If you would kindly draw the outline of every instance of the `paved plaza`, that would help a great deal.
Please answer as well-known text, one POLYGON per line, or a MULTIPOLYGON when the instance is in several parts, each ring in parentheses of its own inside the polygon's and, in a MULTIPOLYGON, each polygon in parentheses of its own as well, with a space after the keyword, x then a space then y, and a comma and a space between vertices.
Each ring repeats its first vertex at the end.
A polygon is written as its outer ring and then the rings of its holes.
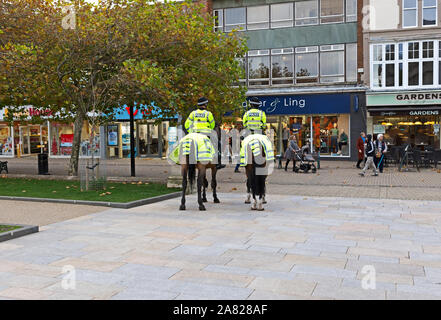
POLYGON ((268 195, 268 203, 264 212, 249 211, 249 206, 244 204, 244 193, 220 193, 221 204, 208 203, 206 212, 195 211, 197 207, 194 195, 188 198, 186 212, 177 211, 180 200, 176 199, 126 210, 111 209, 44 226, 39 233, 0 243, 0 298, 5 299, 436 299, 441 299, 441 202, 324 197, 320 198, 288 195, 268 195), (363 289, 362 284, 366 269, 375 271, 375 289, 363 289), (63 286, 66 282, 72 284, 73 275, 75 288, 63 286))

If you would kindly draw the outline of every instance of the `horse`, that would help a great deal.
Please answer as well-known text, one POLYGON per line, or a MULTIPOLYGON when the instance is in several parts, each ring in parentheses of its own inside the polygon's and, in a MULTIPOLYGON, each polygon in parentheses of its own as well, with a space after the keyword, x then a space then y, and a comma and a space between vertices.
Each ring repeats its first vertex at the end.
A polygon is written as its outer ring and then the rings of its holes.
POLYGON ((246 204, 251 204, 251 195, 254 201, 250 209, 252 210, 264 211, 263 204, 267 203, 265 199, 266 189, 266 179, 268 175, 269 169, 267 164, 274 160, 274 152, 270 141, 266 136, 258 134, 250 135, 242 142, 241 159, 242 165, 245 164, 245 171, 247 179, 247 198, 245 201, 246 204))
POLYGON ((206 173, 207 169, 211 169, 211 185, 213 192, 213 197, 214 203, 220 203, 216 193, 217 185, 216 177, 217 173, 217 168, 215 163, 213 163, 214 153, 214 148, 209 138, 201 134, 193 133, 185 136, 181 141, 173 153, 179 152, 178 157, 179 161, 172 160, 181 165, 182 185, 182 195, 179 210, 186 210, 186 190, 189 182, 190 191, 192 190, 196 179, 196 169, 198 172, 197 185, 198 203, 200 212, 206 210, 203 202, 208 202, 206 195, 206 189, 208 186, 208 181, 206 178, 206 173), (197 142, 195 138, 203 139, 206 149, 202 150, 199 150, 197 142))

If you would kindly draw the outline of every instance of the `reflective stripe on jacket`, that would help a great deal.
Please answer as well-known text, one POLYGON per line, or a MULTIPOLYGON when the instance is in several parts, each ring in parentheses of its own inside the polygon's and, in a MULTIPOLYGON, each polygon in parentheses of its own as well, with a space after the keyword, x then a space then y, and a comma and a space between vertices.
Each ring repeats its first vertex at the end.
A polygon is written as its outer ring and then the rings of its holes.
POLYGON ((266 115, 263 111, 253 108, 246 112, 243 118, 243 123, 244 127, 248 128, 251 130, 256 130, 264 128, 266 124, 266 115))
POLYGON ((209 162, 213 160, 215 153, 215 149, 212 144, 210 139, 206 135, 197 133, 191 133, 182 138, 182 139, 175 148, 169 155, 170 160, 171 160, 177 164, 179 163, 180 156, 190 155, 191 149, 193 142, 195 146, 194 151, 194 159, 199 162, 209 162), (182 154, 179 154, 181 149, 182 149, 182 154))
POLYGON ((214 129, 215 125, 214 117, 210 111, 205 110, 197 109, 190 114, 185 123, 185 129, 190 133, 210 133, 214 129))
POLYGON ((266 157, 266 161, 272 161, 275 159, 274 154, 274 150, 273 146, 271 142, 266 135, 258 134, 254 134, 246 137, 242 142, 240 154, 240 166, 246 166, 249 158, 248 151, 248 144, 252 152, 255 157, 259 156, 261 151, 261 145, 264 150, 266 157))

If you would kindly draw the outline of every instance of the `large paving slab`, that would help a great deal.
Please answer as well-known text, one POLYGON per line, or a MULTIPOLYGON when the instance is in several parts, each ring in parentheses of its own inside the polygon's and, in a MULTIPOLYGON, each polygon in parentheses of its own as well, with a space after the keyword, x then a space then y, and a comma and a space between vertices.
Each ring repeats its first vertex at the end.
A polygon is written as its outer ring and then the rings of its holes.
POLYGON ((207 203, 207 212, 198 212, 195 196, 187 197, 187 211, 178 211, 179 200, 175 199, 127 210, 112 209, 48 225, 42 228, 41 232, 0 244, 0 299, 425 299, 441 299, 441 202, 332 197, 315 197, 268 194, 266 210, 262 212, 251 211, 249 205, 244 205, 244 193, 220 193, 221 204, 207 203), (364 290, 366 283, 376 285, 364 290))

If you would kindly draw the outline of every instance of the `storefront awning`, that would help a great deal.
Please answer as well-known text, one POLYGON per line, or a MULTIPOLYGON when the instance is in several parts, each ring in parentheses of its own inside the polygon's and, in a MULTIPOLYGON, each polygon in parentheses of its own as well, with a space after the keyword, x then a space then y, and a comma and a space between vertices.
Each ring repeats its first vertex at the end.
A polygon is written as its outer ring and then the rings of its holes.
POLYGON ((441 115, 441 105, 437 106, 422 106, 396 107, 368 107, 368 111, 371 116, 400 116, 398 115, 407 116, 436 116, 441 115))

